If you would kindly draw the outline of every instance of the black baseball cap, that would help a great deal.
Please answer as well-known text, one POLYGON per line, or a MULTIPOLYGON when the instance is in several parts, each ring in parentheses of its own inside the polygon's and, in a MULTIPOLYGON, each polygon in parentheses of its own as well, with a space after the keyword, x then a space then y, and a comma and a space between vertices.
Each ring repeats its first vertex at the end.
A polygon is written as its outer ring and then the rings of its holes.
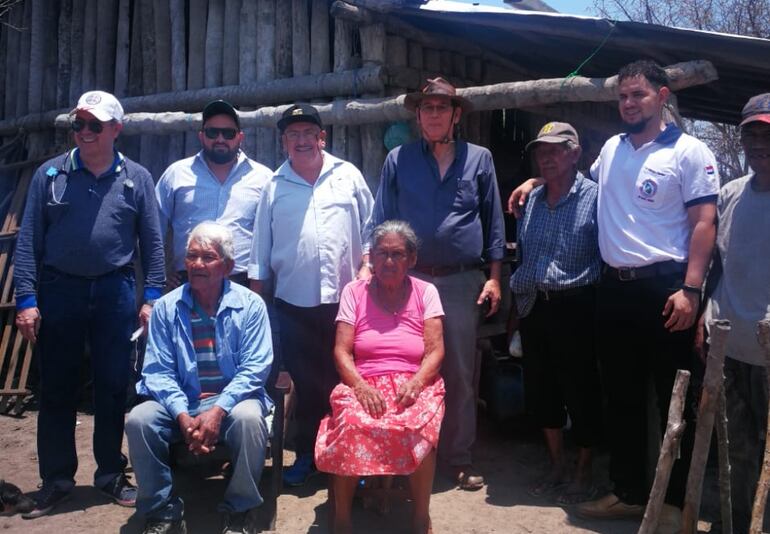
POLYGON ((219 115, 225 115, 231 117, 234 121, 238 129, 240 130, 240 124, 238 115, 234 107, 230 103, 223 100, 215 100, 208 103, 204 108, 202 114, 202 123, 205 124, 211 117, 219 115))
POLYGON ((318 112, 316 108, 308 104, 296 104, 286 110, 277 124, 278 129, 282 132, 291 124, 299 122, 307 122, 315 124, 320 128, 323 129, 323 125, 318 112))

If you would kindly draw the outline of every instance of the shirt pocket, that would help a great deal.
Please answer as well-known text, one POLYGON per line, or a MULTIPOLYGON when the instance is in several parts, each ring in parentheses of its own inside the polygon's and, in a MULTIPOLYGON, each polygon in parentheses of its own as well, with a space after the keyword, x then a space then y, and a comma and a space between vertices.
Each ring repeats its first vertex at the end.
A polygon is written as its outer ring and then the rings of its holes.
POLYGON ((676 175, 670 169, 655 170, 645 166, 640 172, 635 183, 633 195, 634 203, 641 208, 652 211, 658 211, 669 205, 677 187, 676 180, 676 175))
POLYGON ((453 204, 454 207, 465 210, 472 210, 478 205, 478 187, 475 177, 472 179, 466 179, 460 178, 458 181, 457 189, 453 204))

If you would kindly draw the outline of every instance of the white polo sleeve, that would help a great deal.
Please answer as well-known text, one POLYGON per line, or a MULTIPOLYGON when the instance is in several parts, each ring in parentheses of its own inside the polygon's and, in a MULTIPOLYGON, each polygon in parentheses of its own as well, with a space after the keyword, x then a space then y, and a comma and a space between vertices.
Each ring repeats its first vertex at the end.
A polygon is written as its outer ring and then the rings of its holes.
POLYGON ((690 137, 686 145, 680 154, 678 163, 681 182, 682 195, 686 208, 702 203, 716 201, 719 193, 719 178, 716 160, 714 155, 711 151, 703 142, 690 137))

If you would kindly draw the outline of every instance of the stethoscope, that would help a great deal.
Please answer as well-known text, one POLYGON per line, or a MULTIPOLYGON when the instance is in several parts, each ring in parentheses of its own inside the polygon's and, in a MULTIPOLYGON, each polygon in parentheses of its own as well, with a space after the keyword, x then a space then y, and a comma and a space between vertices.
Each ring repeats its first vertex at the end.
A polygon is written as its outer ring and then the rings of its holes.
MULTIPOLYGON (((58 168, 53 166, 49 167, 46 171, 46 175, 48 178, 48 187, 50 191, 50 197, 51 201, 47 204, 51 206, 66 205, 69 203, 62 201, 68 185, 69 173, 68 169, 74 150, 67 153, 62 163, 58 168), (59 186, 61 191, 59 195, 56 194, 57 186, 57 181, 60 177, 64 177, 59 186)), ((126 188, 130 190, 134 190, 134 183, 131 179, 126 177, 123 183, 126 188)), ((117 172, 122 174, 125 170, 126 166, 122 160, 118 165, 117 172)), ((89 193, 96 194, 92 186, 89 190, 89 193)))

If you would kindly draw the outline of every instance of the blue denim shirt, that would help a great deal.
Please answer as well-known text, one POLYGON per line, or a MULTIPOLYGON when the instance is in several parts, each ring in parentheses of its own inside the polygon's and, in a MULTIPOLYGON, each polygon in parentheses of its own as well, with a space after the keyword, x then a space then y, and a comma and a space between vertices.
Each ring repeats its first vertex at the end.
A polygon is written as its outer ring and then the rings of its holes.
MULTIPOLYGON (((273 405, 264 388, 269 374, 273 358, 270 328, 265 304, 260 297, 248 289, 226 280, 215 318, 215 346, 218 363, 227 383, 215 403, 228 413, 242 400, 253 398, 260 400, 266 412, 273 405)), ((141 381, 137 384, 137 392, 141 395, 149 396, 164 406, 174 420, 181 414, 198 408, 201 390, 198 378, 196 355, 193 344, 190 318, 193 304, 190 286, 186 283, 159 299, 154 307, 149 326, 148 341, 141 381)))

